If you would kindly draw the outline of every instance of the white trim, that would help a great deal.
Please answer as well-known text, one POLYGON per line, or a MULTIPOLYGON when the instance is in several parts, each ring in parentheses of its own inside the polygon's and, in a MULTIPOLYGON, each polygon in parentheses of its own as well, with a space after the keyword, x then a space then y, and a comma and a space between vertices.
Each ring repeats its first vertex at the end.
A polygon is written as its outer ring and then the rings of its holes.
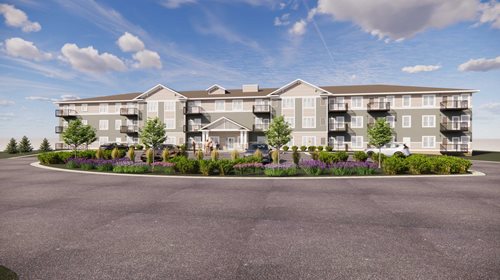
POLYGON ((411 128, 412 124, 411 121, 412 123, 412 116, 410 115, 403 115, 402 118, 402 128, 411 128), (409 125, 405 125, 405 118, 408 118, 409 120, 409 125))
POLYGON ((174 118, 165 118, 165 116, 163 121, 165 125, 165 129, 168 130, 175 130, 176 128, 176 119, 174 115, 174 118), (171 128, 167 127, 167 123, 166 121, 168 120, 173 121, 173 127, 171 128))
POLYGON ((250 129, 228 118, 224 117, 220 117, 220 118, 202 127, 199 131, 239 131, 243 130, 250 131, 250 129), (226 120, 244 129, 232 130, 204 130, 208 127, 221 120, 226 120))
POLYGON ((313 129, 317 127, 316 120, 316 116, 302 116, 302 124, 301 128, 304 129, 313 129), (304 126, 305 122, 304 119, 306 118, 312 118, 314 122, 314 125, 309 127, 304 126))
POLYGON ((153 87, 141 94, 134 98, 133 100, 135 100, 147 98, 148 95, 152 93, 156 92, 161 89, 165 89, 173 93, 177 96, 177 95, 183 99, 188 99, 187 97, 176 91, 172 89, 161 84, 157 84, 157 85, 153 87), (142 97, 145 96, 144 98, 142 97))
POLYGON ((394 92, 374 92, 352 93, 336 93, 333 95, 342 95, 355 96, 376 95, 392 95, 413 94, 439 94, 444 93, 442 94, 451 93, 476 93, 480 91, 481 90, 443 90, 441 91, 416 91, 394 92))
POLYGON ((427 95, 422 95, 421 98, 422 99, 421 103, 423 108, 435 108, 436 106, 436 95, 432 94, 425 94, 427 95), (431 97, 433 98, 433 102, 432 105, 425 105, 424 102, 425 101, 425 97, 431 97))
POLYGON ((101 131, 105 131, 109 130, 109 120, 99 120, 98 125, 98 130, 101 131), (103 125, 101 127, 101 121, 103 125))
POLYGON ((432 149, 436 148, 436 136, 434 135, 430 135, 432 136, 422 136, 421 148, 424 149, 432 149), (424 142, 424 138, 426 138, 429 137, 431 139, 433 139, 433 144, 435 145, 429 146, 424 146, 425 140, 424 142))
POLYGON ((231 105, 231 111, 236 112, 242 112, 244 107, 244 101, 240 99, 233 99, 231 105), (234 107, 235 101, 239 101, 236 103, 240 103, 241 107, 235 110, 235 105, 234 107))
POLYGON ((223 87, 217 84, 213 84, 213 85, 209 87, 204 91, 208 91, 207 92, 214 88, 223 89, 221 90, 227 91, 226 88, 223 87))
POLYGON ((163 104, 163 111, 166 112, 176 112, 176 108, 177 102, 176 100, 164 100, 160 102, 164 103, 163 104), (171 110, 167 110, 166 107, 167 109, 166 104, 168 103, 173 103, 173 109, 171 110))
POLYGON ((403 95, 401 99, 401 103, 402 101, 401 106, 403 108, 411 108, 412 106, 412 96, 410 95, 403 95), (406 106, 405 107, 404 101, 405 97, 409 97, 409 104, 406 106))
MULTIPOLYGON (((138 100, 130 99, 132 100, 75 100, 61 101, 53 102, 53 104, 69 104, 73 103, 77 104, 88 103, 106 103, 133 102, 138 102, 138 100)), ((98 96, 101 97, 106 97, 104 96, 98 96)))
POLYGON ((301 79, 297 79, 287 84, 268 94, 267 96, 272 96, 276 94, 277 93, 282 93, 288 88, 298 83, 301 83, 306 84, 314 88, 319 91, 321 91, 320 95, 325 95, 323 94, 332 95, 334 94, 330 92, 317 86, 305 81, 301 79))
POLYGON ((224 112, 226 111, 225 100, 215 100, 214 103, 214 112, 224 112), (217 101, 221 101, 224 103, 222 103, 223 105, 222 108, 223 106, 222 110, 218 110, 217 107, 217 101))
POLYGON ((364 96, 354 96, 350 98, 351 104, 351 108, 349 109, 356 110, 361 110, 365 109, 364 102, 364 96), (360 98, 361 100, 361 104, 358 108, 358 106, 353 106, 354 102, 353 103, 353 98, 360 98))
POLYGON ((350 125, 351 128, 363 128, 364 122, 363 124, 364 120, 364 117, 362 116, 351 116, 351 120, 350 125), (355 127, 353 120, 355 119, 359 119, 360 121, 360 125, 356 125, 355 127))
POLYGON ((436 115, 422 115, 422 123, 421 127, 424 128, 435 128, 436 126, 436 115), (433 118, 433 125, 424 126, 425 122, 424 119, 427 117, 431 117, 432 120, 433 118))

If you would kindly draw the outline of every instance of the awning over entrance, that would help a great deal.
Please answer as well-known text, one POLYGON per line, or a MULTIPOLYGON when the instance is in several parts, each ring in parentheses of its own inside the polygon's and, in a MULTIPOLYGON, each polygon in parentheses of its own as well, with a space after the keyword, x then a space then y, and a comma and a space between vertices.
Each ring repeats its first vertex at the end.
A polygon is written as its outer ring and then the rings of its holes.
POLYGON ((225 117, 222 117, 202 127, 199 131, 203 132, 202 133, 202 143, 205 143, 209 138, 221 145, 220 148, 224 150, 245 149, 248 144, 248 133, 250 129, 232 120, 225 117))
POLYGON ((232 120, 225 117, 222 117, 206 125, 199 130, 202 131, 249 131, 251 130, 242 125, 232 120))

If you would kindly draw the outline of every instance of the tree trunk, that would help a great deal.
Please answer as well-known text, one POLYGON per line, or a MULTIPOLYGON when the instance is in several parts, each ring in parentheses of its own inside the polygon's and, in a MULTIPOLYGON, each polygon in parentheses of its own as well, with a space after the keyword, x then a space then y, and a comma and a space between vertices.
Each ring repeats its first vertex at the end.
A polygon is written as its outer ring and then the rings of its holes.
POLYGON ((381 168, 381 147, 379 147, 378 162, 378 168, 381 168))

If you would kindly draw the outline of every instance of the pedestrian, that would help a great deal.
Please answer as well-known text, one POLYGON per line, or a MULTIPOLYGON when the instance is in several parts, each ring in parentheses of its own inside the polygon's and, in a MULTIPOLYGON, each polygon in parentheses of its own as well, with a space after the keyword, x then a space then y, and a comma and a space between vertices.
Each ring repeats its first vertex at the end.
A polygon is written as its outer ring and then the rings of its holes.
POLYGON ((193 137, 192 143, 193 155, 197 154, 196 153, 196 142, 193 137))
POLYGON ((209 155, 209 140, 208 138, 204 144, 204 148, 206 156, 207 155, 209 155))

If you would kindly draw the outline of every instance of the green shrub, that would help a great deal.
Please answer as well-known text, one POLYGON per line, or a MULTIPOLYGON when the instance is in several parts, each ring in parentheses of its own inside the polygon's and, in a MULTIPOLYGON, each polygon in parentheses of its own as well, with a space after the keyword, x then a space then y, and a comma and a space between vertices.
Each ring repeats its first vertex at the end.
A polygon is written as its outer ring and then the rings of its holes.
POLYGON ((137 144, 135 145, 135 149, 140 150, 141 150, 145 147, 143 145, 137 144))
POLYGON ((291 147, 292 151, 297 151, 298 149, 298 147, 294 145, 294 146, 291 147))
POLYGON ((216 163, 214 161, 210 160, 205 160, 201 159, 203 160, 199 160, 199 169, 202 175, 206 176, 213 175, 216 167, 216 163))
MULTIPOLYGON (((102 159, 113 159, 113 153, 114 149, 112 150, 102 150, 102 159)), ((126 155, 126 151, 121 149, 117 149, 117 153, 116 158, 121 158, 125 156, 126 155)))
POLYGON ((469 160, 462 159, 457 157, 450 156, 441 156, 431 157, 427 158, 430 160, 432 168, 432 172, 436 174, 451 174, 466 173, 472 164, 469 160))
POLYGON ((102 159, 104 158, 103 151, 102 149, 98 148, 96 151, 95 158, 98 159, 102 159))
POLYGON ((432 163, 429 157, 424 155, 414 154, 406 158, 406 162, 408 167, 408 172, 411 174, 417 175, 422 174, 428 174, 432 173, 433 169, 432 163))
POLYGON ((177 171, 182 174, 198 174, 199 172, 199 168, 198 161, 196 160, 189 159, 183 156, 178 156, 171 159, 171 162, 175 162, 175 166, 176 170, 177 171))
POLYGON ((307 147, 304 145, 303 144, 300 148, 301 151, 303 152, 307 150, 307 147))
POLYGON ((135 161, 135 151, 134 147, 130 147, 128 151, 128 155, 129 159, 133 162, 135 161))
POLYGON ((152 164, 154 157, 154 153, 152 148, 149 148, 145 151, 146 155, 146 163, 148 164, 152 164))
POLYGON ((294 152, 293 150, 292 157, 293 161, 295 165, 298 165, 300 161, 301 155, 296 149, 294 152))
POLYGON ((187 148, 185 144, 181 144, 183 145, 178 146, 179 150, 179 154, 182 156, 187 157, 188 153, 187 155, 187 148))
POLYGON ((271 155, 273 163, 278 164, 279 164, 279 150, 273 150, 271 153, 271 155))
POLYGON ((325 163, 330 164, 334 162, 335 156, 333 153, 325 152, 327 151, 323 151, 319 153, 319 160, 325 163))
POLYGON ((338 160, 336 161, 347 161, 349 157, 348 153, 344 151, 334 152, 335 155, 338 160))
POLYGON ((170 157, 170 150, 168 148, 164 148, 162 152, 162 158, 163 162, 167 162, 170 157))
POLYGON ((324 150, 324 147, 322 146, 318 146, 317 148, 318 152, 319 150, 320 152, 324 150))
POLYGON ((319 158, 320 152, 317 150, 311 153, 311 158, 314 160, 318 160, 319 158))
POLYGON ((57 152, 48 152, 44 153, 40 153, 37 157, 40 163, 43 164, 57 164, 62 163, 57 152))
POLYGON ((309 146, 308 149, 309 152, 314 152, 316 150, 316 146, 309 146))
POLYGON ((285 145, 285 146, 282 147, 283 151, 285 151, 285 152, 289 150, 289 147, 285 145))
POLYGON ((117 165, 113 167, 112 171, 116 173, 124 173, 141 174, 149 172, 149 166, 147 165, 141 165, 135 164, 137 165, 133 165, 127 166, 117 165))
POLYGON ((211 160, 215 161, 218 160, 220 155, 218 150, 216 149, 215 149, 211 151, 211 160))
POLYGON ((259 150, 261 149, 257 149, 254 153, 253 155, 257 160, 258 158, 258 162, 262 162, 263 158, 263 155, 261 151, 259 150))
POLYGON ((65 164, 66 168, 75 169, 81 167, 74 161, 71 160, 69 161, 65 164))
POLYGON ((114 159, 118 158, 119 156, 119 151, 117 147, 113 148, 113 149, 111 153, 111 158, 114 159))
MULTIPOLYGON (((371 153, 371 156, 369 153, 368 155, 374 162, 378 162, 379 158, 379 153, 371 153)), ((380 154, 380 159, 383 164, 384 160, 388 157, 385 154, 381 153, 380 154)))
POLYGON ((80 169, 87 171, 92 170, 93 170, 95 166, 91 163, 84 163, 80 164, 80 169))
POLYGON ((356 162, 357 161, 363 162, 367 160, 368 159, 368 155, 363 151, 356 151, 355 153, 354 151, 353 158, 356 162))
POLYGON ((222 176, 228 175, 232 173, 234 164, 231 160, 226 159, 222 159, 215 162, 216 166, 219 171, 219 175, 222 176))
POLYGON ((329 152, 333 151, 333 147, 330 146, 326 146, 325 149, 328 153, 329 152))
POLYGON ((264 173, 266 176, 277 177, 289 176, 293 176, 297 175, 297 167, 293 165, 289 164, 268 164, 264 169, 264 173))
POLYGON ((112 171, 113 169, 113 164, 111 163, 107 163, 103 164, 99 164, 95 167, 98 171, 109 172, 107 171, 112 171))
POLYGON ((406 172, 408 170, 405 158, 397 157, 389 157, 384 160, 383 165, 383 170, 385 174, 390 175, 402 174, 406 172))
POLYGON ((236 150, 232 150, 230 156, 231 156, 231 160, 233 160, 233 161, 239 158, 239 151, 238 151, 235 149, 236 150))
MULTIPOLYGON (((37 157, 41 164, 64 164, 70 158, 74 157, 74 152, 66 151, 54 151, 50 152, 40 153, 37 157)), ((77 151, 77 157, 90 159, 94 157, 95 153, 95 151, 90 150, 87 150, 83 151, 77 151)))
POLYGON ((204 158, 204 153, 202 149, 197 149, 199 150, 195 153, 197 154, 195 155, 198 160, 203 160, 204 158))

